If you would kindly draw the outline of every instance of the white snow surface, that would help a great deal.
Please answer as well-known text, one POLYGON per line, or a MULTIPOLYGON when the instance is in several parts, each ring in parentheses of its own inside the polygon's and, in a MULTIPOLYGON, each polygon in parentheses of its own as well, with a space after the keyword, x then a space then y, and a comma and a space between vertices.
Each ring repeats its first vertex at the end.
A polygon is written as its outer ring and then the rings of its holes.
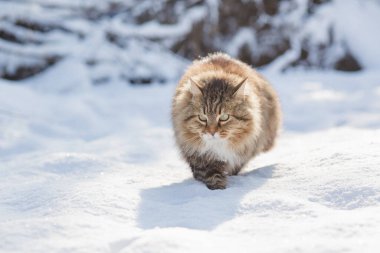
POLYGON ((229 178, 228 189, 212 191, 193 179, 189 168, 181 159, 175 146, 170 121, 170 105, 175 83, 158 84, 147 87, 132 87, 119 83, 95 87, 91 86, 89 74, 79 64, 59 63, 59 64, 41 75, 20 83, 0 81, 0 252, 277 252, 379 252, 380 246, 380 84, 378 72, 369 71, 352 74, 335 72, 288 72, 282 75, 268 70, 264 72, 280 95, 284 116, 284 127, 275 149, 252 160, 240 175, 229 178))

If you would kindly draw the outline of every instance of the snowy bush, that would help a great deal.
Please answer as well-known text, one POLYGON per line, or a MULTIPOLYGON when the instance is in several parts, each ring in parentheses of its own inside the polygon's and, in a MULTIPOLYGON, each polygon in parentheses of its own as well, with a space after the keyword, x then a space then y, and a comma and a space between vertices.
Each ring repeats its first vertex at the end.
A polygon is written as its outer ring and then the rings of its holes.
POLYGON ((285 70, 296 67, 331 69, 353 71, 379 64, 376 50, 379 39, 376 34, 376 21, 380 15, 380 6, 378 1, 372 0, 361 1, 357 0, 291 0, 285 1, 265 0, 193 0, 185 1, 163 0, 150 1, 146 0, 104 0, 85 1, 63 0, 58 1, 46 0, 35 1, 0 1, 0 76, 5 79, 18 80, 27 78, 43 71, 68 57, 74 58, 85 66, 94 84, 106 83, 115 80, 122 80, 134 84, 144 84, 169 81, 177 79, 187 62, 210 52, 224 51, 256 67, 272 65, 279 70, 285 70))

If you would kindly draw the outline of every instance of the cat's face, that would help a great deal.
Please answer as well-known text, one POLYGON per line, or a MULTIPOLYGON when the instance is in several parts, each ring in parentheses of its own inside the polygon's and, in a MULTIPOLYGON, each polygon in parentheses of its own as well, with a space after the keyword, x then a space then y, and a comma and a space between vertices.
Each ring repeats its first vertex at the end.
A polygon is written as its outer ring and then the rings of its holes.
POLYGON ((188 129, 195 135, 197 135, 204 142, 210 142, 224 140, 236 145, 251 132, 252 126, 252 119, 248 104, 244 96, 244 81, 238 84, 232 84, 228 83, 224 80, 216 79, 205 84, 202 88, 193 81, 191 90, 193 95, 191 108, 193 117, 191 121, 187 124, 188 129))

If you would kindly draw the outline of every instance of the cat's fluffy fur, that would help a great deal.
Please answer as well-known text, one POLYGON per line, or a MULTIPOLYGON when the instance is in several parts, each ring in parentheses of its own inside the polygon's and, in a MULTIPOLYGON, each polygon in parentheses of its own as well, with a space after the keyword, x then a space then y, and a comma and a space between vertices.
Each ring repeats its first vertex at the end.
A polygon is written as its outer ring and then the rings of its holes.
POLYGON ((261 152, 267 151, 273 147, 281 121, 279 101, 273 89, 263 77, 246 64, 221 53, 216 53, 194 62, 187 70, 177 86, 172 105, 172 119, 176 141, 183 156, 190 165, 195 179, 202 181, 211 189, 225 189, 227 182, 226 175, 236 175, 250 159, 261 152))

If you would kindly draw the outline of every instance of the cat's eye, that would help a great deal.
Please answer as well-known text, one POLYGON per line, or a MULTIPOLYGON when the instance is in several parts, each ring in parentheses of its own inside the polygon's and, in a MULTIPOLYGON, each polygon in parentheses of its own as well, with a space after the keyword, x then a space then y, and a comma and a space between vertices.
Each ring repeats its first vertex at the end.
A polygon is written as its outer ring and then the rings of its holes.
POLYGON ((205 115, 201 114, 199 114, 198 117, 200 121, 207 122, 207 117, 205 115))
POLYGON ((222 114, 219 118, 220 121, 227 121, 229 119, 229 115, 227 114, 222 114))

